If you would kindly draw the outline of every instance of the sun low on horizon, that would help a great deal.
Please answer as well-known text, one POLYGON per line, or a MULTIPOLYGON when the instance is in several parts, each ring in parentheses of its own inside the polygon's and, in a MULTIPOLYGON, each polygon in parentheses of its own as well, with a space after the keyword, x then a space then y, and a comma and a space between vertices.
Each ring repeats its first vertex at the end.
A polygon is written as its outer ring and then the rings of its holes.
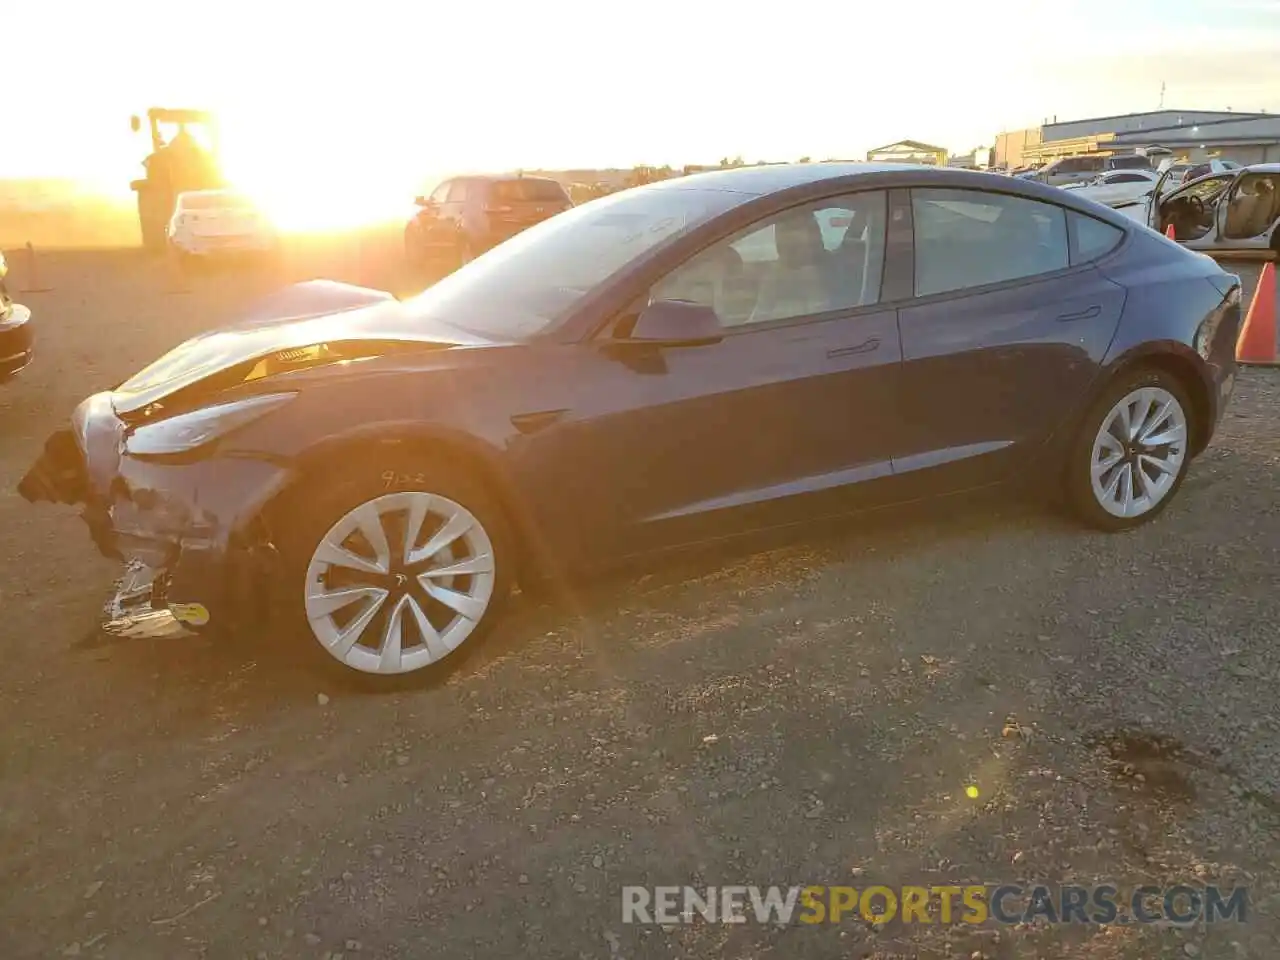
POLYGON ((961 151, 990 144, 998 132, 1038 124, 1049 115, 1086 116, 1153 108, 1164 93, 1181 108, 1262 107, 1275 90, 1267 52, 1280 48, 1272 0, 1227 0, 1233 16, 1222 18, 1211 0, 1138 0, 1120 10, 1104 0, 1065 0, 1061 6, 1021 10, 1016 27, 942 0, 922 0, 909 11, 820 0, 796 0, 785 17, 761 16, 722 4, 659 0, 615 23, 587 0, 549 0, 538 7, 488 0, 438 9, 382 0, 304 8, 255 0, 120 0, 103 6, 50 0, 5 11, 6 36, 26 38, 5 51, 7 72, 31 80, 7 102, 0 177, 71 177, 125 203, 150 147, 144 120, 148 107, 202 109, 218 117, 221 173, 286 231, 321 231, 401 218, 423 190, 453 173, 715 163, 723 155, 769 160, 860 156, 875 145, 912 137, 961 151), (1203 60, 1208 35, 1241 51, 1228 72, 1203 60), (836 53, 825 36, 868 38, 836 53), (892 94, 868 91, 875 78, 892 78, 892 94), (144 131, 130 133, 129 115, 142 116, 144 131), (1103 15, 1112 29, 1095 29, 1103 15))

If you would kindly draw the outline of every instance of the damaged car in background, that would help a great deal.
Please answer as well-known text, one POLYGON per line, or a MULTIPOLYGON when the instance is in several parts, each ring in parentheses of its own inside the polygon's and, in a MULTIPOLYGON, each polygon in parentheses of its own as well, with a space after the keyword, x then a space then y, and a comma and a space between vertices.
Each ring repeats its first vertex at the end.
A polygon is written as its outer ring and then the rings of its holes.
POLYGON ((1232 393, 1240 312, 1240 279, 1106 208, 1041 184, 958 170, 832 163, 730 169, 656 183, 598 199, 532 226, 411 299, 319 280, 283 289, 235 325, 189 339, 117 387, 85 399, 18 485, 26 500, 78 504, 100 551, 148 572, 127 599, 192 627, 246 631, 353 678, 421 677, 476 643, 513 589, 556 587, 624 560, 960 491, 1023 485, 1064 500, 1086 525, 1117 532, 1153 520, 1174 498, 1193 459, 1209 442, 1232 393))
POLYGON ((1206 175, 1171 190, 1166 183, 1167 171, 1149 194, 1133 205, 1122 208, 1122 212, 1162 233, 1172 226, 1175 240, 1191 249, 1206 252, 1272 254, 1280 259, 1280 163, 1266 163, 1230 169, 1206 175))

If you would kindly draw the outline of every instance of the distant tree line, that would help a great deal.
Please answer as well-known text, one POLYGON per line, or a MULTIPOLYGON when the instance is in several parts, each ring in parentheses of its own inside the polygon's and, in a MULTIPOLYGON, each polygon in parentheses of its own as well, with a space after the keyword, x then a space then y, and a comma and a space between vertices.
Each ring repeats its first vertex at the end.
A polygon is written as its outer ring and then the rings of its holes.
MULTIPOLYGON (((759 160, 750 165, 742 156, 733 157, 723 157, 716 165, 687 165, 679 170, 666 164, 662 166, 640 165, 633 168, 619 180, 591 184, 575 183, 570 185, 569 193, 576 204, 634 187, 664 180, 713 170, 768 165, 768 161, 759 160)), ((797 162, 804 163, 813 162, 809 156, 803 156, 797 162)))

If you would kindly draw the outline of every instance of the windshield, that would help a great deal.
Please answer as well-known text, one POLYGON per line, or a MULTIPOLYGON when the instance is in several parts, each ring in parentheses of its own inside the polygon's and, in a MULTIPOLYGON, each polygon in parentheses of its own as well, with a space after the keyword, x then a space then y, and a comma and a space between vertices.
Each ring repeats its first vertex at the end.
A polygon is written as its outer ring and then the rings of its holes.
POLYGON ((553 217, 513 237, 406 302, 407 309, 418 318, 437 320, 489 338, 519 340, 529 338, 559 322, 586 294, 641 255, 660 244, 750 199, 752 195, 719 190, 663 186, 625 191, 604 197, 553 217))

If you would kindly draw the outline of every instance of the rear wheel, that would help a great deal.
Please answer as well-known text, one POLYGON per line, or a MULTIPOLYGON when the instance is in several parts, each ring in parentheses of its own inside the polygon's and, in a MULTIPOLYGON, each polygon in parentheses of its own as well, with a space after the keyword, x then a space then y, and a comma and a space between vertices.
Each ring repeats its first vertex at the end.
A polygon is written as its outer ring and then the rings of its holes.
POLYGON ((456 664, 463 648, 473 648, 495 620, 511 588, 513 562, 504 515, 483 486, 447 468, 415 460, 393 459, 356 469, 341 478, 298 495, 296 511, 280 523, 277 538, 283 564, 278 600, 318 665, 353 679, 365 678, 383 684, 434 674, 444 661, 456 664))
POLYGON ((1108 531, 1129 529, 1153 519, 1168 505, 1181 485, 1190 462, 1191 408, 1185 390, 1175 377, 1160 369, 1145 369, 1119 378, 1100 395, 1085 417, 1069 455, 1066 484, 1069 499, 1078 517, 1091 526, 1108 531))

